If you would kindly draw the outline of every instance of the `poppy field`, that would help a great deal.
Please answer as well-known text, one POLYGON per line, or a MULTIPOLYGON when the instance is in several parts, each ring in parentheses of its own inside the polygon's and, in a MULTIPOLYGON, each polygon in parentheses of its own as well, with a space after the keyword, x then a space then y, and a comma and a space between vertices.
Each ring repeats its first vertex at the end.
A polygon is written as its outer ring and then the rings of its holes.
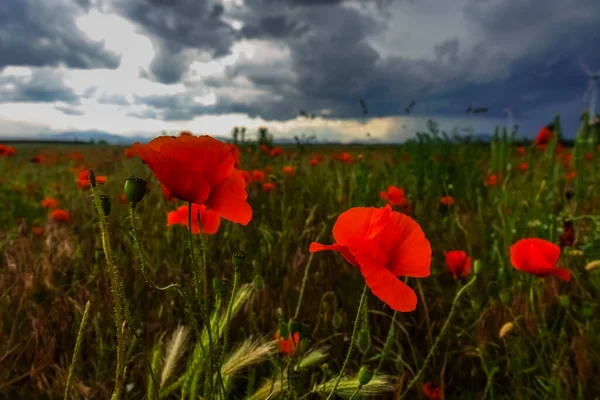
POLYGON ((451 137, 433 122, 414 139, 398 145, 320 145, 297 141, 296 145, 278 146, 264 128, 254 137, 226 141, 184 132, 125 147, 81 144, 0 144, 0 399, 431 399, 597 399, 600 393, 596 372, 600 366, 599 304, 600 276, 600 126, 589 124, 585 113, 574 141, 564 142, 559 116, 528 140, 499 128, 489 144, 466 137, 451 137))

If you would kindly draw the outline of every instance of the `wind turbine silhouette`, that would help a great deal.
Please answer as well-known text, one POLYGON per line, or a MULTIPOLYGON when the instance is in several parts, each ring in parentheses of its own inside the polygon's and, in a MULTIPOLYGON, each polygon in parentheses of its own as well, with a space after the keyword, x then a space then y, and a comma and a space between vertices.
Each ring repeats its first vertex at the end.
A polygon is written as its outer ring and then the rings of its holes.
POLYGON ((588 119, 589 125, 593 125, 596 121, 596 96, 597 82, 600 81, 600 70, 593 72, 590 69, 586 64, 582 62, 581 66, 588 76, 589 82, 584 95, 584 101, 589 99, 588 115, 588 119))

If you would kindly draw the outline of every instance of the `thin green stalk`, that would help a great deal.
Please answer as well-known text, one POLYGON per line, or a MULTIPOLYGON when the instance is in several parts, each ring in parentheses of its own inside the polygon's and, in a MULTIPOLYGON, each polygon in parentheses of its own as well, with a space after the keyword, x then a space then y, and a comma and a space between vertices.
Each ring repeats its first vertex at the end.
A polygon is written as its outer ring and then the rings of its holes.
POLYGON ((89 315, 90 301, 88 300, 86 304, 85 308, 78 332, 74 351, 71 364, 69 368, 67 380, 64 395, 64 400, 68 400, 70 393, 74 371, 74 368, 76 364, 81 347, 81 345, 83 338, 83 334, 87 321, 89 315))
POLYGON ((353 400, 357 397, 359 392, 362 388, 362 385, 359 385, 356 389, 352 395, 349 400, 353 400))
POLYGON ((92 197, 99 217, 99 223, 102 243, 111 284, 111 289, 113 301, 117 341, 117 361, 115 383, 115 387, 111 399, 116 400, 120 400, 122 397, 124 381, 125 367, 125 342, 122 331, 124 324, 123 309, 120 296, 118 291, 120 279, 115 265, 114 264, 107 222, 95 183, 95 176, 93 170, 90 170, 89 175, 91 186, 92 197))
POLYGON ((349 348, 343 365, 337 380, 332 390, 326 399, 329 400, 333 397, 334 393, 338 386, 342 378, 346 368, 349 362, 354 344, 357 330, 360 320, 362 313, 362 309, 367 298, 367 294, 368 286, 365 284, 361 297, 357 313, 355 320, 349 348))
POLYGON ((221 352, 221 361, 224 356, 226 351, 227 351, 229 332, 231 321, 233 306, 234 301, 239 279, 239 272, 237 267, 235 267, 233 285, 229 301, 227 313, 226 322, 224 329, 223 345, 221 352))
MULTIPOLYGON (((310 253, 309 259, 306 266, 304 274, 300 291, 298 300, 294 316, 294 320, 298 318, 306 285, 308 279, 310 268, 312 263, 313 257, 315 253, 310 253)), ((318 243, 326 231, 327 226, 324 224, 323 228, 317 236, 316 241, 318 243)))
POLYGON ((432 358, 433 354, 449 325, 459 299, 466 289, 473 283, 474 283, 477 277, 475 275, 469 282, 458 291, 452 304, 450 312, 439 334, 425 359, 421 368, 420 369, 407 386, 403 394, 399 398, 398 400, 401 400, 406 397, 406 396, 414 384, 417 382, 424 371, 430 359, 432 358))
POLYGON ((374 372, 374 375, 377 375, 382 366, 389 349, 388 348, 388 343, 391 342, 392 336, 393 335, 395 331, 394 327, 395 321, 397 315, 397 311, 394 311, 391 322, 382 351, 380 360, 374 372))

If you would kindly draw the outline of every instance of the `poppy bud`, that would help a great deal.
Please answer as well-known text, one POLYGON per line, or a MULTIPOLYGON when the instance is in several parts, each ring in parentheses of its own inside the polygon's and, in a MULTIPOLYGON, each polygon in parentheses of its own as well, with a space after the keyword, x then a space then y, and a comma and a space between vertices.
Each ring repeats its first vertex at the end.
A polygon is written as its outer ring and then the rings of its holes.
POLYGON ((96 186, 96 180, 95 173, 93 169, 89 169, 88 172, 88 176, 90 183, 91 187, 95 188, 96 186))
POLYGON ((111 209, 111 205, 110 198, 106 195, 101 195, 100 198, 102 209, 104 213, 104 215, 108 216, 110 213, 111 209))
POLYGON ((368 329, 364 327, 359 331, 357 345, 358 348, 361 353, 366 353, 370 347, 371 343, 370 335, 368 329))
POLYGON ((569 307, 570 303, 570 299, 568 295, 560 295, 559 298, 559 303, 562 307, 567 308, 569 307))
POLYGON ((129 202, 134 206, 142 200, 146 193, 146 189, 147 183, 142 179, 133 177, 126 180, 124 187, 124 192, 129 202))
POLYGON ((332 320, 332 324, 335 330, 337 330, 341 327, 343 320, 342 314, 336 311, 333 315, 332 320))
POLYGON ((298 387, 299 379, 299 373, 295 371, 293 371, 289 373, 288 377, 290 386, 293 391, 297 391, 298 387))
POLYGON ((583 315, 587 318, 591 317, 593 314, 593 309, 590 307, 587 306, 583 308, 583 315))
POLYGON ((286 325, 283 321, 279 323, 278 327, 279 337, 283 339, 287 338, 289 335, 289 330, 287 324, 286 325))
POLYGON ((294 335, 294 334, 299 332, 301 327, 301 323, 298 320, 294 319, 290 319, 288 325, 288 329, 290 334, 294 335))
POLYGON ((232 258, 234 267, 237 269, 241 267, 246 256, 246 254, 242 251, 241 250, 233 253, 232 258))
POLYGON ((374 374, 372 370, 369 366, 363 365, 360 369, 358 375, 358 379, 360 387, 361 386, 368 384, 371 380, 374 374))
POLYGON ((218 294, 221 295, 225 292, 225 288, 223 284, 220 279, 214 278, 213 277, 212 283, 213 287, 218 294))
POLYGON ((574 198, 575 194, 574 190, 569 188, 567 189, 565 189, 564 195, 566 199, 566 200, 570 200, 574 198))
POLYGON ((480 274, 481 270, 482 270, 481 261, 478 259, 474 261, 473 268, 474 274, 476 275, 480 274))
POLYGON ((256 274, 253 280, 253 283, 256 289, 258 290, 262 290, 264 287, 264 281, 261 275, 260 274, 256 274))
POLYGON ((385 343, 382 352, 383 354, 387 354, 391 351, 392 347, 396 341, 395 334, 395 330, 394 326, 391 326, 385 343))
POLYGON ((502 292, 499 294, 499 298, 501 302, 503 305, 507 305, 510 302, 511 298, 510 294, 506 292, 502 292))

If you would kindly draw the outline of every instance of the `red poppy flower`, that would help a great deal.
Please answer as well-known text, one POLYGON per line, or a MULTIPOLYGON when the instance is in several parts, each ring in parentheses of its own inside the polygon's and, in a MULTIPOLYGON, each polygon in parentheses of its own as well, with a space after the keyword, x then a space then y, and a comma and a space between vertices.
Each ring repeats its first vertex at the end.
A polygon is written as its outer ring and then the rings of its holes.
POLYGON ((263 144, 261 145, 260 146, 260 151, 265 154, 269 154, 270 149, 269 148, 267 145, 263 144))
POLYGON ((283 174, 287 176, 294 176, 296 173, 296 168, 292 166, 284 166, 283 169, 283 174))
POLYGON ((44 157, 40 155, 37 155, 30 158, 30 162, 36 164, 40 164, 44 161, 44 157))
POLYGON ((496 174, 492 174, 487 178, 485 183, 487 187, 488 186, 495 186, 497 183, 498 179, 496 174))
POLYGON ((49 209, 54 209, 58 207, 58 202, 56 199, 52 198, 44 198, 41 202, 42 207, 49 209))
POLYGON ((71 219, 70 215, 67 211, 59 209, 55 209, 50 213, 50 217, 53 221, 60 222, 70 223, 71 219))
POLYGON ((593 161, 594 155, 593 157, 593 153, 589 152, 586 152, 584 155, 584 159, 589 162, 593 161))
POLYGON ((430 276, 431 247, 419 225, 408 216, 392 210, 389 204, 382 208, 355 207, 348 210, 339 216, 333 228, 334 244, 328 246, 313 242, 310 246, 310 252, 329 250, 340 252, 347 261, 359 269, 374 295, 395 310, 403 312, 413 311, 416 307, 417 299, 415 292, 396 277, 400 276, 415 277, 425 277, 430 276))
POLYGON ((517 154, 522 157, 524 157, 526 155, 526 151, 525 147, 521 146, 520 146, 515 150, 517 150, 517 154))
MULTIPOLYGON (((89 188, 90 186, 89 174, 88 170, 84 169, 81 169, 78 175, 78 187, 84 190, 89 188)), ((107 180, 107 176, 96 176, 96 183, 99 184, 105 184, 107 180)))
POLYGON ((393 206, 397 205, 401 206, 406 204, 406 200, 404 190, 391 185, 389 185, 387 191, 380 191, 380 198, 386 200, 389 204, 393 206))
POLYGON ((554 244, 545 240, 537 238, 529 238, 520 240, 510 247, 511 263, 518 270, 539 276, 554 275, 565 281, 570 281, 570 270, 558 268, 555 265, 560 256, 560 248, 554 244))
POLYGON ((44 232, 44 229, 41 227, 32 227, 32 234, 36 236, 42 236, 44 232))
POLYGON ((349 153, 345 152, 345 153, 335 156, 335 159, 340 162, 348 164, 353 162, 352 156, 349 153))
POLYGON ((295 351, 299 343, 300 338, 298 332, 294 333, 293 338, 290 333, 287 338, 281 339, 279 332, 276 332, 274 336, 276 341, 278 341, 279 351, 281 354, 292 355, 295 351))
POLYGON ((277 156, 281 155, 282 151, 283 150, 279 147, 275 147, 270 151, 270 155, 274 157, 277 156))
POLYGON ((263 192, 270 192, 274 190, 275 188, 275 184, 270 182, 266 182, 262 184, 262 188, 263 192))
POLYGON ((454 250, 445 253, 446 265, 452 274, 454 279, 457 279, 459 275, 462 277, 466 276, 470 273, 471 269, 471 260, 465 251, 454 250))
POLYGON ((235 162, 235 167, 238 168, 240 167, 240 151, 238 147, 236 145, 232 144, 227 144, 230 146, 232 154, 234 158, 235 162))
POLYGON ((254 170, 251 172, 252 176, 252 180, 258 182, 262 182, 265 178, 265 173, 259 170, 254 170))
POLYGON ((575 180, 576 176, 576 172, 573 170, 566 174, 565 179, 567 181, 571 181, 575 180))
POLYGON ((184 130, 180 132, 179 136, 194 136, 192 132, 185 130, 184 130))
POLYGON ((538 134, 533 143, 537 147, 541 150, 544 150, 550 141, 553 139, 554 135, 553 131, 552 131, 550 126, 545 126, 540 129, 540 130, 538 134))
POLYGON ((525 172, 528 170, 528 164, 526 163, 521 163, 519 167, 520 171, 525 172))
POLYGON ((13 147, 5 145, 0 144, 0 156, 6 157, 10 157, 14 155, 16 152, 16 151, 13 147))
POLYGON ((127 158, 131 158, 135 157, 136 153, 135 152, 132 148, 129 147, 124 150, 124 157, 127 158))
POLYGON ((423 392, 426 397, 431 400, 439 400, 440 398, 440 389, 438 386, 434 385, 430 382, 428 382, 423 385, 423 392))
POLYGON ((219 141, 209 136, 180 136, 175 138, 167 136, 161 136, 144 145, 136 142, 133 147, 143 160, 150 168, 158 179, 170 192, 176 198, 199 205, 204 205, 226 219, 246 226, 252 218, 252 210, 246 200, 247 194, 243 176, 239 170, 235 169, 235 156, 230 145, 219 141))
POLYGON ((264 169, 265 174, 272 174, 273 172, 273 167, 269 165, 267 165, 264 169))
MULTIPOLYGON (((219 214, 211 210, 207 210, 205 206, 192 204, 192 234, 197 235, 202 231, 207 234, 214 234, 217 232, 220 225, 220 218, 219 214), (200 214, 200 220, 198 220, 198 211, 200 214)), ((171 226, 177 224, 183 225, 189 229, 188 224, 188 205, 182 205, 177 210, 169 212, 167 216, 167 226, 171 226)))
POLYGON ((320 161, 317 157, 314 157, 308 160, 308 164, 312 166, 318 165, 320 161))
POLYGON ((252 178, 249 172, 244 170, 240 170, 240 174, 241 173, 244 180, 246 186, 252 182, 252 178))
POLYGON ((452 196, 444 196, 440 198, 440 204, 441 204, 445 206, 450 206, 454 205, 455 201, 452 196))
POLYGON ((562 162, 565 166, 569 166, 573 161, 573 154, 571 153, 564 153, 562 156, 561 160, 562 162))

